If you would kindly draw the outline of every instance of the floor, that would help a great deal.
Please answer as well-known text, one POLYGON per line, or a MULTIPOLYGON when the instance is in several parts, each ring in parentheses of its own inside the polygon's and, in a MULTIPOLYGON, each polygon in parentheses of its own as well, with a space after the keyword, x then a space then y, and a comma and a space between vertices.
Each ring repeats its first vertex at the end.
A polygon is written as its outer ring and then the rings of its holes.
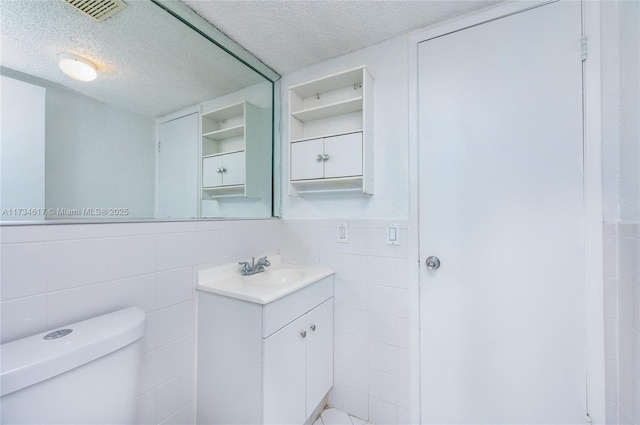
POLYGON ((344 412, 334 408, 326 408, 314 423, 313 425, 371 425, 366 421, 362 419, 350 415, 344 412))

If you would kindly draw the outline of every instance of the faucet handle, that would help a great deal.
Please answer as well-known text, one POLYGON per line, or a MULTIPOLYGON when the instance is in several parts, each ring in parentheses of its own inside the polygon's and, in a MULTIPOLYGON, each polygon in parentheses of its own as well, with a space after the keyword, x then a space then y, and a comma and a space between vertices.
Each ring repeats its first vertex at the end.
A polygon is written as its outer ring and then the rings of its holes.
POLYGON ((270 261, 266 258, 268 257, 267 256, 260 258, 258 261, 258 263, 262 264, 263 266, 267 267, 271 265, 270 261))
POLYGON ((241 269, 241 274, 245 274, 251 271, 252 267, 248 262, 244 261, 242 262, 238 262, 238 264, 242 266, 241 269))

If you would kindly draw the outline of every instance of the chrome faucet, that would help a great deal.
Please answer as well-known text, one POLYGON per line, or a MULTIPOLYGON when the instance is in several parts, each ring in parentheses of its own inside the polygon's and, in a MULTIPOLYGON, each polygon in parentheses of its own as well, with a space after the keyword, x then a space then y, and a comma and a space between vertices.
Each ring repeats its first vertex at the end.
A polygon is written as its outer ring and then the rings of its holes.
POLYGON ((246 276, 252 275, 257 273, 264 272, 266 267, 270 266, 271 264, 266 256, 261 258, 255 263, 255 257, 253 257, 250 265, 247 261, 238 263, 241 267, 241 275, 246 276))

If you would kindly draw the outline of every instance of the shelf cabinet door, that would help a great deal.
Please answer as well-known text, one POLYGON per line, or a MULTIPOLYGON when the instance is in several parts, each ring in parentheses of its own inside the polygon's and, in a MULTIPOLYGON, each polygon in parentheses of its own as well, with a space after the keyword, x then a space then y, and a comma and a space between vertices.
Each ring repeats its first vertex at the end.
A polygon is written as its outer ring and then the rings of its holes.
POLYGON ((330 178, 356 176, 362 175, 362 160, 363 156, 362 141, 362 133, 358 132, 324 139, 324 152, 326 160, 324 162, 324 178, 330 178))
POLYGON ((304 141, 291 143, 290 167, 291 173, 291 180, 297 180, 318 179, 323 178, 323 159, 318 160, 318 155, 322 156, 324 152, 323 143, 323 139, 313 139, 304 141))
POLYGON ((223 165, 222 156, 214 156, 212 157, 208 157, 203 159, 202 170, 202 187, 217 187, 222 186, 223 182, 223 174, 217 170, 222 169, 223 165))
POLYGON ((306 315, 307 332, 308 336, 307 340, 306 395, 307 416, 311 414, 331 388, 333 384, 333 298, 330 299, 314 309, 306 315))
POLYGON ((263 420, 265 424, 303 424, 307 418, 305 406, 306 355, 306 346, 309 333, 306 325, 307 316, 303 316, 263 340, 264 367, 263 372, 264 392, 263 396, 264 404, 263 420), (301 336, 301 332, 306 332, 305 337, 301 336))
POLYGON ((241 152, 238 152, 222 155, 222 164, 225 171, 222 175, 222 185, 225 186, 240 185, 245 183, 245 171, 246 167, 245 160, 245 151, 241 152))

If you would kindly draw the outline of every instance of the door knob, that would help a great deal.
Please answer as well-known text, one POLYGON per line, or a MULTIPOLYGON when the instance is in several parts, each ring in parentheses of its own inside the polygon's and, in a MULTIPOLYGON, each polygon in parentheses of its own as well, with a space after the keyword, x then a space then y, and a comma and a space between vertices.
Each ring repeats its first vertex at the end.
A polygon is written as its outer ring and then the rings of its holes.
POLYGON ((439 269, 441 263, 440 262, 439 258, 434 256, 430 256, 425 260, 426 265, 429 270, 435 270, 439 269))

